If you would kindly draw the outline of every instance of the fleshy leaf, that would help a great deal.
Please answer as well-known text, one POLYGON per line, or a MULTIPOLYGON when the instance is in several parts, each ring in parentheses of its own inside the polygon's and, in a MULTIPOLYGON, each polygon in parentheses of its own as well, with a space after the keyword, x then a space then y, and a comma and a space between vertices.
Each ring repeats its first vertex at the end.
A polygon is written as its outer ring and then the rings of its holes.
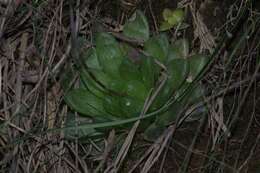
POLYGON ((90 68, 95 69, 102 70, 102 67, 101 67, 99 62, 98 59, 96 52, 97 51, 93 48, 90 48, 90 49, 86 51, 87 52, 82 54, 84 55, 82 55, 84 59, 84 61, 87 67, 90 68))
POLYGON ((146 88, 150 88, 154 87, 155 83, 155 79, 156 80, 158 76, 156 75, 158 70, 156 70, 157 66, 156 68, 153 57, 150 57, 142 56, 142 60, 141 69, 142 79, 146 88))
POLYGON ((159 60, 160 62, 164 63, 167 57, 169 44, 167 37, 165 34, 161 34, 156 36, 155 36, 151 38, 146 42, 145 42, 144 46, 144 50, 151 56, 159 60))
POLYGON ((105 73, 109 74, 110 76, 117 77, 119 76, 119 71, 118 73, 119 67, 123 59, 121 52, 118 46, 114 45, 109 45, 111 46, 105 46, 97 47, 97 53, 99 62, 105 73))
POLYGON ((92 69, 87 70, 89 71, 94 78, 95 80, 95 82, 97 82, 101 84, 105 87, 107 88, 112 79, 111 78, 108 74, 100 70, 92 69))
POLYGON ((131 80, 133 81, 127 81, 126 84, 126 93, 130 96, 137 99, 141 100, 145 100, 147 96, 149 91, 144 85, 141 81, 131 80))
POLYGON ((155 110, 159 108, 172 96, 173 92, 174 92, 178 91, 180 86, 182 85, 186 78, 188 74, 188 64, 187 60, 179 58, 180 59, 174 59, 170 61, 167 65, 168 78, 166 82, 158 95, 155 100, 152 107, 154 111, 155 110))
POLYGON ((129 51, 134 48, 132 48, 132 47, 127 44, 123 42, 119 44, 123 57, 126 57, 127 56, 129 51))
POLYGON ((173 90, 175 90, 179 88, 180 86, 185 80, 187 76, 188 72, 188 64, 187 60, 183 59, 173 59, 167 64, 168 78, 167 85, 170 85, 173 90))
POLYGON ((119 75, 119 71, 118 73, 119 67, 123 59, 123 53, 122 53, 118 43, 114 39, 111 35, 102 33, 99 34, 97 34, 96 43, 96 50, 99 64, 100 64, 105 73, 106 73, 111 76, 116 77, 120 76, 119 75))
POLYGON ((96 34, 94 40, 95 40, 95 44, 99 47, 104 46, 108 46, 117 44, 117 42, 115 38, 110 34, 104 32, 100 32, 96 34))
POLYGON ((120 105, 122 109, 122 111, 126 117, 131 117, 138 116, 141 111, 143 107, 144 101, 141 101, 138 99, 130 97, 122 97, 120 100, 120 105))
POLYGON ((166 80, 166 82, 157 96, 154 101, 152 105, 152 110, 156 110, 163 106, 166 102, 171 96, 172 92, 173 94, 173 88, 169 84, 166 80))
POLYGON ((180 40, 176 40, 173 45, 173 48, 177 50, 183 58, 187 58, 187 57, 189 53, 189 44, 187 39, 178 39, 180 40))
POLYGON ((190 86, 194 84, 189 82, 185 81, 181 88, 174 93, 175 94, 174 96, 177 101, 182 103, 185 104, 193 104, 198 102, 203 99, 204 93, 205 92, 203 86, 200 84, 196 86, 190 86))
POLYGON ((117 93, 122 93, 124 90, 125 86, 125 82, 120 78, 114 78, 109 76, 111 75, 107 75, 109 74, 103 72, 103 71, 91 69, 92 70, 89 70, 96 80, 96 82, 97 82, 103 85, 105 88, 117 93))
POLYGON ((168 62, 175 59, 179 59, 183 58, 183 55, 182 57, 178 49, 179 48, 174 47, 176 46, 171 45, 170 44, 169 49, 167 60, 168 62))
POLYGON ((156 124, 163 126, 166 126, 173 122, 183 110, 183 105, 179 102, 175 102, 170 108, 168 111, 163 114, 158 116, 156 122, 156 124))
MULTIPOLYGON (((204 93, 204 89, 202 85, 198 85, 196 86, 186 95, 184 99, 185 99, 185 102, 187 102, 191 104, 195 103, 201 100, 202 98, 203 100, 204 93)), ((185 83, 187 87, 190 85, 191 85, 191 83, 185 82, 185 83)))
POLYGON ((125 94, 125 90, 126 84, 124 80, 120 79, 112 79, 109 84, 108 87, 108 89, 116 93, 121 94, 125 94))
POLYGON ((139 80, 137 81, 141 80, 140 70, 138 69, 138 65, 133 63, 129 58, 124 58, 123 62, 122 63, 119 68, 120 76, 122 79, 127 80, 139 80))
MULTIPOLYGON (((187 88, 193 84, 186 81, 182 86, 175 94, 175 99, 184 104, 190 105, 195 104, 202 100, 204 95, 204 89, 202 85, 198 85, 193 88, 191 88, 193 89, 188 91, 187 88), (179 97, 185 92, 184 97, 179 97)), ((198 110, 193 111, 187 120, 195 120, 202 117, 207 110, 207 108, 206 106, 202 106, 197 109, 198 110)))
POLYGON ((85 85, 87 89, 95 95, 101 98, 105 97, 104 96, 105 91, 103 87, 98 83, 94 80, 94 79, 86 69, 81 69, 80 72, 80 76, 81 82, 85 85))
POLYGON ((195 103, 202 99, 203 99, 204 93, 205 95, 204 87, 201 85, 199 85, 195 87, 191 93, 189 97, 189 102, 191 103, 195 103))
POLYGON ((189 82, 193 81, 197 76, 203 69, 209 60, 209 58, 203 55, 199 54, 195 55, 194 55, 188 58, 189 66, 190 70, 189 75, 189 82))
POLYGON ((123 115, 122 111, 121 110, 120 101, 120 97, 115 95, 111 96, 113 95, 106 95, 106 97, 104 97, 103 101, 103 105, 106 111, 107 112, 113 115, 118 117, 122 117, 123 115))
POLYGON ((168 62, 174 59, 187 58, 187 57, 189 53, 189 47, 188 40, 184 39, 180 39, 180 40, 175 41, 173 45, 172 43, 169 47, 169 50, 167 60, 168 62))
POLYGON ((136 48, 132 47, 129 45, 125 43, 120 43, 120 47, 123 52, 124 57, 127 57, 130 61, 131 59, 131 62, 135 64, 139 64, 140 60, 140 53, 136 48))
POLYGON ((103 105, 102 99, 101 99, 93 94, 87 90, 83 89, 73 89, 75 90, 70 91, 65 95, 65 99, 66 103, 70 106, 70 108, 84 115, 87 115, 93 117, 100 117, 110 119, 114 119, 114 118, 105 112, 103 105))
POLYGON ((144 41, 148 40, 149 36, 149 26, 146 18, 142 12, 138 10, 131 16, 131 17, 124 26, 123 30, 123 34, 128 37, 131 38, 144 41))

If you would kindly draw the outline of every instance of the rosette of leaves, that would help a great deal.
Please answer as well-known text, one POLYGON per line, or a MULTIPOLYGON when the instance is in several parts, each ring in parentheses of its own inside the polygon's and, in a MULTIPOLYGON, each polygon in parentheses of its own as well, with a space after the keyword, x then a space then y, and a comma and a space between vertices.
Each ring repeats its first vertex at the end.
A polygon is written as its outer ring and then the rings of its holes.
MULTIPOLYGON (((150 36, 147 19, 141 11, 137 11, 131 19, 125 24, 123 32, 124 36, 129 38, 143 41, 143 50, 140 51, 136 48, 125 43, 120 42, 110 34, 103 32, 95 34, 94 47, 90 48, 82 53, 80 58, 83 60, 83 66, 81 63, 79 70, 80 81, 81 85, 77 88, 69 90, 65 96, 65 101, 71 109, 79 113, 80 117, 88 117, 92 121, 88 124, 107 122, 117 122, 139 116, 143 108, 145 102, 150 92, 155 90, 161 83, 162 74, 166 74, 167 78, 163 86, 150 107, 148 113, 154 112, 164 106, 170 100, 175 100, 171 106, 165 111, 157 114, 141 121, 141 126, 147 139, 155 139, 165 127, 174 121, 183 110, 184 106, 194 102, 201 98, 203 91, 201 86, 193 87, 194 89, 185 95, 186 89, 194 83, 192 82, 205 66, 208 59, 202 55, 195 55, 188 57, 189 53, 189 48, 187 40, 182 39, 170 44, 166 34, 161 34, 150 36), (159 67, 158 63, 163 65, 167 69, 159 67)), ((101 129, 107 129, 100 127, 102 128, 91 129, 87 132, 80 134, 94 134, 101 129)), ((118 123, 118 128, 128 128, 129 124, 118 123)))

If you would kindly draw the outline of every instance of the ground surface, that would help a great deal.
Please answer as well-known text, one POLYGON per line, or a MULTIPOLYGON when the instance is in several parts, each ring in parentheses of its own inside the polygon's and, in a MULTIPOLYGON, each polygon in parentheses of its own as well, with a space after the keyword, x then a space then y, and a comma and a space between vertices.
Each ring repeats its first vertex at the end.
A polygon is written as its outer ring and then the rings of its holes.
MULTIPOLYGON (((141 172, 146 165, 153 165, 149 172, 206 172, 215 173, 242 172, 255 173, 260 172, 260 97, 259 68, 256 60, 259 55, 259 42, 260 38, 259 21, 260 3, 251 1, 242 2, 234 0, 226 1, 205 0, 201 1, 139 0, 101 1, 73 2, 71 6, 78 22, 78 34, 89 40, 96 27, 96 23, 102 23, 116 29, 127 19, 135 8, 141 9, 149 19, 149 23, 153 33, 157 32, 158 26, 162 18, 161 13, 164 8, 184 7, 187 11, 186 23, 188 27, 178 32, 177 37, 187 37, 191 43, 191 49, 210 55, 216 59, 202 81, 207 88, 206 103, 209 109, 205 122, 200 126, 200 121, 186 122, 176 129, 166 145, 156 144, 164 147, 158 158, 150 153, 144 154, 150 150, 158 153, 155 143, 142 140, 142 134, 137 134, 119 172, 128 172, 136 165, 134 172, 141 172), (243 35, 253 23, 255 25, 244 40, 243 35), (232 60, 227 66, 228 59, 232 60), (138 163, 142 157, 142 162, 138 163)), ((68 109, 62 100, 64 92, 61 88, 60 83, 64 71, 71 62, 70 49, 71 26, 70 19, 70 6, 69 1, 15 1, 12 5, 0 0, 0 124, 0 172, 95 172, 109 172, 107 168, 114 164, 117 153, 123 140, 117 135, 113 141, 113 132, 107 139, 105 149, 102 142, 95 140, 83 144, 78 140, 67 140, 63 131, 48 132, 51 128, 62 128, 66 120, 68 109)), ((176 37, 175 29, 168 32, 170 37, 176 37)), ((170 125, 168 133, 172 132, 170 125)))

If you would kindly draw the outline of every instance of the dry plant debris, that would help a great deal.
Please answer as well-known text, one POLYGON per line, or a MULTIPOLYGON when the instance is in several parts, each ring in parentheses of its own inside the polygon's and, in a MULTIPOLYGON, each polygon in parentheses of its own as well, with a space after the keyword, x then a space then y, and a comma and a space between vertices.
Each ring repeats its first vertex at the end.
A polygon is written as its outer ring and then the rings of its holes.
MULTIPOLYGON (((67 140, 63 130, 50 131, 53 129, 63 129, 68 115, 68 108, 63 101, 63 96, 66 91, 61 90, 60 81, 63 73, 74 61, 70 55, 72 48, 71 41, 70 6, 69 1, 32 1, 18 0, 14 1, 0 0, 0 172, 94 172, 121 172, 178 172, 182 171, 191 172, 259 172, 260 155, 259 136, 260 123, 259 75, 259 40, 260 36, 259 23, 259 3, 254 6, 249 5, 254 1, 233 2, 230 6, 224 7, 229 9, 226 23, 219 27, 225 36, 214 33, 203 20, 204 15, 199 12, 200 1, 182 1, 186 6, 190 14, 191 38, 199 42, 194 41, 194 48, 213 53, 214 62, 202 81, 208 86, 209 93, 203 102, 198 103, 186 111, 186 115, 180 119, 180 124, 173 124, 168 127, 164 134, 153 143, 141 140, 138 131, 138 121, 129 133, 120 140, 116 132, 112 130, 106 139, 88 139, 86 143, 81 143, 80 139, 67 140), (204 123, 191 122, 183 123, 190 113, 199 108, 203 104, 207 104, 210 113, 204 123), (248 13, 247 18, 233 31, 229 30, 239 21, 239 15, 243 16, 244 11, 248 13), (215 37, 232 37, 217 50, 220 38, 215 37)), ((122 31, 120 27, 126 15, 117 15, 118 19, 108 9, 115 8, 115 4, 105 0, 83 2, 78 0, 72 3, 73 11, 78 21, 74 29, 86 39, 91 40, 95 24, 100 23, 106 25, 113 22, 110 26, 116 31, 122 31)), ((145 12, 151 14, 150 23, 157 31, 160 15, 164 7, 177 6, 173 2, 163 3, 151 0, 143 1, 139 0, 134 8, 140 8, 145 12)), ((170 30, 170 34, 178 37, 184 35, 185 31, 170 30), (175 31, 181 35, 174 35, 175 31)), ((77 76, 71 83, 77 83, 77 76)), ((129 1, 123 1, 126 5, 129 1)), ((86 47, 91 45, 91 41, 86 47)))

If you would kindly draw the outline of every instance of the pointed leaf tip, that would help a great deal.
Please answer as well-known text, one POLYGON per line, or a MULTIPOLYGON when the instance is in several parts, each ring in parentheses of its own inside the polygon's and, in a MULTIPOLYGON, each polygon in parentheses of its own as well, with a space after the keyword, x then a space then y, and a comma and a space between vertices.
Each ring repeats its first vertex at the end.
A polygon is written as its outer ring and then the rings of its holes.
POLYGON ((146 18, 142 12, 138 10, 132 15, 132 16, 126 23, 124 26, 123 30, 123 34, 128 37, 131 38, 139 40, 144 41, 148 40, 149 36, 149 27, 148 22, 146 18))

